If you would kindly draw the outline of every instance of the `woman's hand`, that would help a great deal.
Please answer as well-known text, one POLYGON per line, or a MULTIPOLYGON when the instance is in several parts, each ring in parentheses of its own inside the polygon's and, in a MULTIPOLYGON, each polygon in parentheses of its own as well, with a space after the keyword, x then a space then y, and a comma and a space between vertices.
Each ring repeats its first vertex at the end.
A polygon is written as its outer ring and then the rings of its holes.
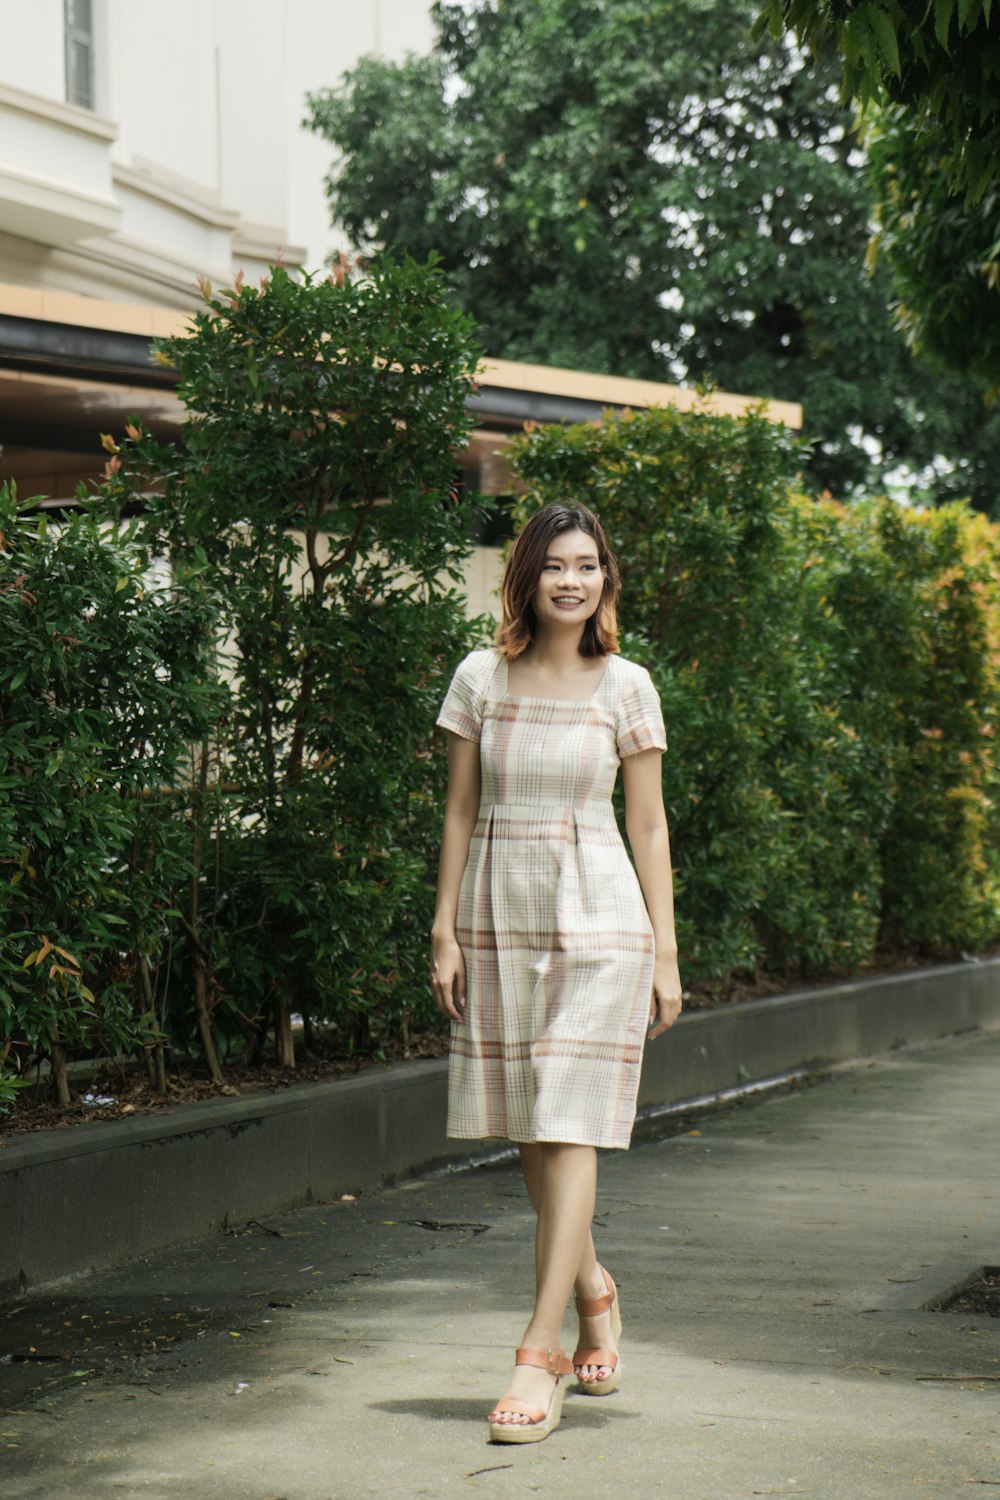
POLYGON ((430 981, 438 1009, 453 1021, 459 1023, 463 1021, 466 1003, 464 959, 459 945, 454 935, 444 936, 432 935, 432 957, 430 981))
POLYGON ((682 990, 677 957, 657 957, 654 964, 653 991, 650 1008, 648 1040, 653 1040, 671 1027, 679 1016, 682 1006, 682 990))

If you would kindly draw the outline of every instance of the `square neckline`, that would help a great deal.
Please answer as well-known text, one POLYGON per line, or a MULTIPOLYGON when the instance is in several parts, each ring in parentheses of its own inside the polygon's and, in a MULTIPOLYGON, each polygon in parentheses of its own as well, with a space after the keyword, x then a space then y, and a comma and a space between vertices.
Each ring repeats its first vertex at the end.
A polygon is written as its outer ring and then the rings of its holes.
POLYGON ((508 701, 513 702, 578 705, 590 705, 595 701, 607 681, 612 661, 612 653, 607 654, 604 670, 590 696, 581 698, 549 697, 512 694, 509 688, 509 663, 506 656, 497 651, 503 669, 502 690, 502 697, 508 701))

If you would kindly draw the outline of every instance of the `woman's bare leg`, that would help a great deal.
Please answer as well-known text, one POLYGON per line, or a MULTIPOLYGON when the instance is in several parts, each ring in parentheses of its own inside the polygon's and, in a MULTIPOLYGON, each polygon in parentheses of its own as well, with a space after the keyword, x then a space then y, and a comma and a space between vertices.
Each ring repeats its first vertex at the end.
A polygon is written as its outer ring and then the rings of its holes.
MULTIPOLYGON (((525 1175, 536 1211, 536 1297, 533 1313, 520 1344, 528 1348, 557 1350, 561 1344, 563 1318, 568 1298, 581 1275, 588 1277, 583 1295, 600 1295, 604 1290, 602 1279, 599 1287, 590 1228, 595 1206, 597 1167, 594 1147, 559 1143, 533 1143, 529 1150, 525 1175)), ((515 1370, 507 1394, 544 1411, 548 1407, 554 1385, 550 1374, 524 1365, 515 1370)), ((492 1413, 493 1420, 518 1421, 517 1416, 492 1413)))
MULTIPOLYGON (((573 1289, 578 1296, 586 1298, 602 1295, 606 1289, 599 1271, 591 1230, 588 1226, 582 1257, 575 1276, 573 1289)), ((519 1146, 522 1171, 530 1200, 537 1215, 540 1201, 541 1147, 538 1143, 527 1143, 519 1146)), ((538 1259, 540 1243, 536 1236, 536 1279, 540 1279, 541 1274, 538 1259)))
MULTIPOLYGON (((574 1281, 574 1292, 582 1301, 606 1295, 607 1289, 596 1254, 591 1230, 588 1226, 584 1248, 574 1281)), ((614 1347, 611 1331, 610 1314, 604 1313, 593 1318, 580 1318, 579 1348, 603 1348, 614 1347)), ((536 1143, 524 1143, 519 1146, 522 1171, 530 1200, 537 1214, 540 1194, 540 1146, 536 1143)), ((586 1381, 605 1380, 611 1372, 606 1366, 581 1366, 579 1373, 586 1381)), ((536 1278, 541 1279, 537 1264, 538 1244, 536 1240, 536 1278)))

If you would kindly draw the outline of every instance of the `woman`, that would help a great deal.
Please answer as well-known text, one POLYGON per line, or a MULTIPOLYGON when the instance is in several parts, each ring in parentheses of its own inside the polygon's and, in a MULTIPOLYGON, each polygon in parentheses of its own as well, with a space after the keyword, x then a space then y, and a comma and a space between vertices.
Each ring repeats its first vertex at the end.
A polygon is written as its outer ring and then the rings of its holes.
POLYGON ((434 925, 432 983, 437 1005, 452 1023, 448 1133, 451 1137, 504 1137, 518 1143, 526 1186, 536 1213, 536 1298, 507 1394, 487 1417, 493 1442, 540 1441, 559 1424, 565 1385, 574 1373, 581 1392, 602 1396, 617 1388, 622 1370, 615 1342, 621 1326, 614 1282, 597 1261, 591 1234, 596 1192, 596 1146, 627 1148, 634 1119, 644 1035, 654 1039, 673 1023, 681 1009, 668 834, 661 793, 661 752, 667 748, 659 702, 646 670, 618 656, 616 609, 620 588, 617 566, 599 521, 584 505, 550 504, 531 517, 510 553, 502 584, 502 618, 495 649, 473 651, 458 667, 437 721, 448 730, 449 778, 434 925), (609 799, 620 763, 624 782, 627 832, 639 878, 628 861, 609 799), (581 1334, 571 1362, 561 1347, 561 1325, 570 1290, 575 1290, 581 1334))

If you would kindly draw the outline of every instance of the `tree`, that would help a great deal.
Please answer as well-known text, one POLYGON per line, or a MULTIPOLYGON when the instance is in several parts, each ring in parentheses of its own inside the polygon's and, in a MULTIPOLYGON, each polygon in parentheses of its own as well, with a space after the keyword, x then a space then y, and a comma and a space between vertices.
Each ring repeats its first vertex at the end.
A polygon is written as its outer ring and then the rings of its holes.
POLYGON ((913 349, 946 369, 985 380, 991 388, 1000 384, 1000 185, 1000 11, 990 0, 938 0, 918 5, 901 0, 769 0, 757 26, 767 20, 776 36, 789 27, 823 70, 831 49, 842 59, 842 93, 864 107, 877 219, 873 250, 892 271, 898 323, 913 349))
POLYGON ((900 321, 914 349, 944 367, 977 376, 994 388, 1000 385, 1000 187, 991 189, 976 203, 949 187, 939 142, 930 130, 913 131, 910 112, 900 106, 889 106, 872 111, 866 133, 871 175, 879 201, 872 253, 886 258, 892 270, 900 321))
POLYGON ((873 211, 852 116, 839 102, 837 68, 831 63, 811 71, 797 50, 766 35, 750 40, 750 0, 504 0, 504 4, 436 4, 437 41, 431 56, 394 64, 368 57, 336 87, 311 97, 309 121, 338 151, 328 184, 333 214, 354 244, 423 256, 438 249, 460 303, 476 317, 489 353, 653 379, 713 382, 726 389, 803 402, 814 449, 806 458, 813 483, 841 493, 902 465, 928 474, 935 499, 968 492, 984 510, 997 502, 996 440, 975 385, 929 372, 912 357, 890 313, 888 271, 867 278, 861 261, 873 211))
POLYGON ((1000 163, 1000 8, 995 10, 991 0, 778 0, 768 0, 764 14, 776 37, 788 27, 818 60, 835 48, 842 61, 842 97, 860 102, 903 105, 909 112, 909 127, 918 137, 926 132, 936 145, 938 169, 944 173, 950 191, 976 203, 997 176, 1000 163))
POLYGON ((189 963, 195 990, 211 995, 221 1017, 274 1027, 280 1062, 293 1064, 291 1013, 334 1023, 347 1047, 377 1047, 427 1001, 425 942, 433 909, 432 866, 438 826, 443 759, 430 753, 429 740, 444 678, 474 637, 456 589, 475 505, 454 491, 455 455, 469 426, 464 401, 479 358, 470 322, 450 305, 435 267, 380 259, 366 268, 341 263, 328 278, 300 284, 279 268, 261 284, 211 291, 190 335, 167 341, 159 355, 177 369, 188 414, 181 448, 163 448, 137 427, 128 431, 104 497, 122 511, 142 500, 144 545, 168 556, 186 586, 204 577, 220 600, 222 674, 229 684, 229 706, 198 754, 193 780, 204 831, 185 908, 189 963))

